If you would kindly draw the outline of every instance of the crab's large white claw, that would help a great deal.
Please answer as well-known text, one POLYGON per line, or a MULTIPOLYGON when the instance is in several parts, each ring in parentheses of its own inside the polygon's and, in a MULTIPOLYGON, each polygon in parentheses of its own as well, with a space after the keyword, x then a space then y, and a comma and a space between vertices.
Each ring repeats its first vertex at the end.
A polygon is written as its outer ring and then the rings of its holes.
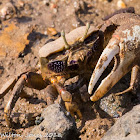
MULTIPOLYGON (((51 54, 62 51, 65 49, 65 43, 62 37, 61 37, 56 40, 46 44, 39 50, 39 57, 46 57, 50 55, 51 54)), ((72 31, 68 34, 66 34, 66 39, 69 45, 75 44, 73 43, 81 39, 85 34, 85 32, 87 28, 86 26, 82 26, 82 27, 77 28, 72 31)), ((97 29, 93 26, 90 26, 90 27, 87 34, 86 33, 86 37, 87 37, 92 33, 95 31, 99 30, 97 29)))
MULTIPOLYGON (((90 99, 93 101, 96 101, 105 95, 115 84, 137 64, 140 65, 139 61, 140 51, 140 26, 138 25, 134 25, 136 26, 128 26, 129 28, 127 29, 122 31, 121 34, 118 35, 114 34, 112 39, 109 42, 107 46, 104 50, 97 64, 90 80, 90 83, 88 88, 88 92, 91 94, 94 87, 101 75, 109 64, 110 62, 116 54, 118 54, 117 56, 116 63, 110 74, 104 79, 103 79, 101 83, 93 95, 90 99), (120 35, 121 37, 118 36, 120 35)), ((118 29, 118 34, 120 30, 123 26, 119 28, 118 29)), ((124 27, 126 28, 125 24, 124 27)))
POLYGON ((119 53, 119 46, 115 45, 119 42, 116 41, 119 41, 114 39, 114 37, 111 41, 110 39, 111 44, 110 42, 109 44, 104 50, 100 57, 98 62, 92 75, 90 80, 88 90, 89 94, 92 94, 92 91, 96 83, 104 71, 111 61, 115 55, 119 53))

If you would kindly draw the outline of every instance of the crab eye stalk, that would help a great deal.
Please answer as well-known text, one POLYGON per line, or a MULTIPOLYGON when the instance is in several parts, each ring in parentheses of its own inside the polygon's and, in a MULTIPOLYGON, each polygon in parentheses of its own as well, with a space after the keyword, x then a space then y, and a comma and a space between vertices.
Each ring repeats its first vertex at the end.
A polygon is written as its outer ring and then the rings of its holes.
POLYGON ((60 73, 60 72, 64 71, 65 67, 65 63, 62 61, 55 61, 48 63, 48 69, 56 73, 60 73))
POLYGON ((83 42, 85 39, 87 35, 88 31, 90 27, 90 24, 88 22, 86 25, 86 29, 84 35, 80 40, 80 42, 83 42))
POLYGON ((63 39, 65 44, 65 48, 66 50, 70 48, 70 46, 67 41, 65 35, 65 33, 62 29, 61 36, 63 39))

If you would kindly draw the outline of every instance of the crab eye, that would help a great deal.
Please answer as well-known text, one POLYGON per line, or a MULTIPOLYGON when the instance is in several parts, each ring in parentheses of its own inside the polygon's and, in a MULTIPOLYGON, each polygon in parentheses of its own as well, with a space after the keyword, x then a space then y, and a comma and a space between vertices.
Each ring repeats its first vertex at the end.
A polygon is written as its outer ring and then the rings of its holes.
POLYGON ((63 71, 65 67, 65 65, 63 61, 54 61, 49 63, 48 64, 48 69, 49 69, 54 72, 57 73, 59 73, 63 71))

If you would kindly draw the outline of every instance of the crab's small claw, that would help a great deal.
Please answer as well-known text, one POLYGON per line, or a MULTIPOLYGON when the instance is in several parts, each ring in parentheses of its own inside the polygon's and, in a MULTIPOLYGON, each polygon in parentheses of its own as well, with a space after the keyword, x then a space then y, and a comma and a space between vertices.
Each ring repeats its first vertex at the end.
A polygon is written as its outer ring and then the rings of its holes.
MULTIPOLYGON (((140 26, 137 25, 133 27, 128 28, 133 31, 133 34, 130 35, 130 31, 129 33, 127 29, 123 32, 125 33, 120 35, 122 36, 120 38, 119 35, 114 34, 112 38, 109 42, 107 46, 104 50, 102 54, 99 59, 99 60, 91 77, 88 89, 89 94, 93 93, 92 92, 92 90, 100 77, 115 55, 116 57, 117 55, 117 64, 113 65, 115 66, 109 75, 104 79, 103 79, 101 83, 97 89, 94 94, 90 99, 93 101, 96 101, 106 94, 119 80, 135 66, 139 61, 138 62, 138 57, 140 54, 140 36, 139 38, 140 32, 140 26), (127 32, 128 32, 128 34, 124 34, 127 32), (129 45, 128 43, 129 41, 129 45), (131 41, 131 45, 130 43, 131 41)), ((119 27, 118 30, 119 32, 119 27)))

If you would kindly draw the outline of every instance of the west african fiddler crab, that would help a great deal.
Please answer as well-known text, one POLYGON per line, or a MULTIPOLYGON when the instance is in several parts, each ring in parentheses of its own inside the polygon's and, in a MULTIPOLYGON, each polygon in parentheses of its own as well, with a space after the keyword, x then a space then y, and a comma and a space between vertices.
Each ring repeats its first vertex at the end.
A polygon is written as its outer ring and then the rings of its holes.
POLYGON ((56 96, 54 89, 58 92, 65 104, 66 108, 71 114, 73 116, 75 111, 81 119, 82 115, 76 103, 73 102, 72 98, 72 94, 66 90, 64 86, 64 82, 68 79, 76 75, 80 75, 86 79, 90 81, 88 89, 89 94, 93 94, 92 93, 93 88, 97 81, 112 59, 114 58, 115 62, 113 70, 111 72, 102 82, 91 98, 92 101, 97 101, 104 95, 127 73, 132 69, 132 75, 131 79, 130 88, 123 92, 124 93, 129 90, 133 89, 134 84, 136 84, 135 80, 139 71, 139 67, 140 43, 140 18, 138 15, 127 13, 124 13, 115 15, 101 24, 95 28, 93 26, 89 27, 89 25, 77 28, 65 36, 64 32, 62 32, 62 36, 56 40, 45 45, 39 50, 41 75, 38 73, 34 73, 39 70, 31 71, 27 71, 23 73, 16 78, 14 78, 7 82, 3 87, 0 92, 0 99, 13 87, 12 94, 4 110, 5 115, 5 119, 8 125, 11 126, 12 120, 10 116, 16 102, 20 96, 24 85, 37 89, 47 88, 47 103, 50 104, 54 102, 56 96), (92 70, 94 70, 93 75, 92 70))

